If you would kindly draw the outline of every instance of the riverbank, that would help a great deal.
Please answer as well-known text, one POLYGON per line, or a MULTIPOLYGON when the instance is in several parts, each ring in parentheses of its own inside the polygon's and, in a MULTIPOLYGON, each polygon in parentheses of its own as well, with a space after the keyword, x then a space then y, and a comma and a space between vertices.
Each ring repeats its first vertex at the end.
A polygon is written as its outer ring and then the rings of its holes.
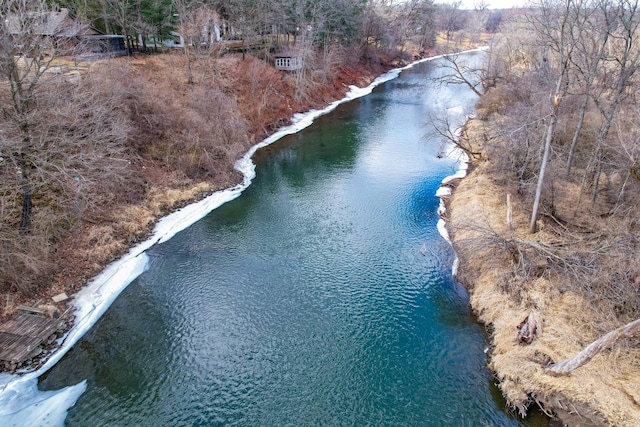
MULTIPOLYGON (((77 294, 74 303, 77 308, 76 315, 76 324, 64 342, 64 350, 68 350, 92 325, 109 306, 125 286, 146 268, 148 259, 144 251, 156 243, 165 241, 200 218, 222 203, 237 197, 253 178, 253 167, 250 159, 253 153, 260 147, 269 143, 283 133, 293 133, 311 123, 315 117, 332 109, 340 103, 369 93, 375 84, 394 78, 399 74, 400 70, 396 69, 377 78, 373 84, 364 89, 351 88, 349 96, 331 104, 321 111, 313 111, 303 115, 295 116, 293 125, 282 129, 251 149, 236 165, 245 178, 242 184, 209 196, 197 203, 188 206, 160 220, 156 226, 152 238, 137 245, 123 258, 112 264, 77 294)), ((0 384, 3 388, 0 398, 12 399, 12 396, 20 395, 20 402, 13 402, 12 407, 7 406, 4 411, 0 411, 0 416, 6 414, 11 420, 14 415, 19 418, 30 414, 29 405, 44 402, 43 393, 37 391, 35 384, 38 376, 56 363, 63 356, 64 351, 59 351, 52 356, 38 372, 31 372, 21 376, 10 376, 4 373, 0 378, 0 384)), ((83 382, 71 387, 55 392, 46 392, 56 398, 64 399, 65 403, 59 405, 56 414, 64 418, 60 413, 66 411, 86 386, 83 382)), ((52 399, 47 397, 47 403, 52 399)))
MULTIPOLYGON (((352 86, 366 87, 385 71, 405 65, 418 58, 412 55, 359 63, 349 60, 315 72, 312 80, 300 83, 293 74, 276 70, 272 65, 253 56, 227 55, 191 63, 196 83, 187 84, 185 58, 178 53, 128 58, 117 58, 78 65, 85 79, 103 83, 93 90, 102 91, 96 97, 115 96, 122 107, 122 128, 126 130, 128 139, 123 157, 127 164, 119 183, 94 182, 85 191, 84 210, 80 216, 62 223, 54 238, 47 237, 51 247, 42 248, 37 269, 16 274, 16 283, 1 296, 4 304, 0 317, 5 319, 15 314, 18 306, 40 306, 51 315, 64 312, 68 301, 53 304, 50 298, 63 292, 70 296, 79 290, 108 264, 124 255, 131 247, 147 238, 158 219, 188 204, 202 199, 213 192, 233 187, 244 180, 234 165, 251 147, 284 126, 291 124, 297 114, 325 107, 335 100, 342 99, 352 86)), ((38 198, 33 208, 37 213, 46 208, 38 198)), ((38 237, 39 229, 33 231, 33 238, 38 237)))
POLYGON ((640 350, 633 342, 619 345, 598 355, 589 363, 566 376, 551 376, 544 368, 574 355, 599 336, 608 316, 598 305, 564 285, 564 277, 547 268, 548 259, 542 258, 526 280, 519 280, 514 272, 518 268, 517 247, 512 243, 571 245, 576 243, 555 233, 541 220, 542 230, 532 236, 528 231, 529 202, 519 199, 513 183, 497 172, 487 148, 487 141, 498 138, 498 121, 495 117, 486 121, 474 119, 467 124, 464 142, 483 154, 481 158, 473 161, 467 177, 454 183, 455 190, 447 203, 447 227, 460 261, 457 278, 469 290, 471 307, 488 331, 490 344, 489 367, 495 374, 500 389, 511 406, 523 415, 530 405, 537 404, 545 411, 572 426, 640 426, 640 379, 639 370, 640 350), (531 313, 539 319, 537 332, 530 344, 518 343, 517 334, 521 324, 531 313), (512 230, 507 224, 507 194, 511 197, 512 230))

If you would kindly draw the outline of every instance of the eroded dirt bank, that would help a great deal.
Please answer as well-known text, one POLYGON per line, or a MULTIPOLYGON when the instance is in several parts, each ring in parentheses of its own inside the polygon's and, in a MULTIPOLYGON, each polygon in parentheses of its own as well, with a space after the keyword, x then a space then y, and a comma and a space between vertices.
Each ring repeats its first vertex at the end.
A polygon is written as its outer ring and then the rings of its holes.
POLYGON ((488 330, 490 343, 489 365, 510 405, 523 413, 529 405, 538 403, 548 413, 554 415, 568 426, 640 426, 640 348, 633 343, 623 343, 599 354, 589 363, 566 376, 551 376, 544 368, 574 355, 599 336, 601 327, 607 316, 597 305, 565 286, 563 276, 547 268, 550 259, 540 259, 537 271, 524 281, 517 279, 518 257, 517 248, 538 243, 573 244, 569 239, 565 241, 542 221, 542 230, 533 235, 528 232, 530 203, 519 199, 510 184, 492 170, 492 161, 483 146, 492 134, 494 124, 473 119, 467 126, 467 141, 484 154, 473 162, 468 177, 454 183, 455 189, 448 202, 447 221, 454 247, 460 259, 458 279, 469 291, 472 309, 488 330), (537 333, 530 344, 520 344, 516 338, 520 324, 532 312, 540 319, 537 333), (507 227, 507 193, 512 198, 513 231, 507 227))

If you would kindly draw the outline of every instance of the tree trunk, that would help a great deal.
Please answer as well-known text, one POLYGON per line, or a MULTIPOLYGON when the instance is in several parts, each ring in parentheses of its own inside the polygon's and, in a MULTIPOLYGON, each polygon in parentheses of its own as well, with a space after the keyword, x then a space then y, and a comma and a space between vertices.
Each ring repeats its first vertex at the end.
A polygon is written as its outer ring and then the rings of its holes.
POLYGON ((584 97, 580 110, 579 120, 574 133, 568 156, 567 165, 566 176, 569 177, 571 169, 576 146, 579 138, 579 135, 583 126, 588 100, 590 96, 589 92, 587 92, 584 97))
MULTIPOLYGON (((611 29, 615 20, 610 20, 606 27, 598 30, 601 31, 602 37, 598 45, 598 49, 592 60, 585 79, 585 91, 583 100, 581 106, 579 120, 573 137, 568 156, 566 176, 569 177, 580 132, 584 124, 585 113, 588 105, 588 101, 591 96, 591 90, 599 68, 599 66, 605 53, 610 34, 611 29)), ((584 54, 586 58, 591 56, 586 51, 584 54)))
POLYGON ((566 375, 589 362, 593 357, 603 350, 607 349, 614 345, 621 338, 631 337, 640 331, 640 318, 604 335, 586 347, 578 354, 568 359, 552 365, 545 369, 548 373, 559 375, 566 375))
POLYGON ((19 160, 19 164, 21 172, 22 186, 23 197, 21 214, 20 229, 21 233, 29 233, 31 226, 32 200, 32 187, 27 169, 28 165, 24 157, 24 154, 21 154, 19 160))
POLYGON ((131 38, 126 32, 124 32, 124 36, 127 49, 128 56, 133 56, 133 47, 132 43, 131 38))
POLYGON ((543 158, 539 173, 530 224, 530 233, 535 233, 537 230, 536 222, 537 222, 542 191, 547 164, 550 152, 551 144, 554 135, 557 122, 557 116, 560 99, 560 95, 556 94, 554 101, 553 111, 551 116, 551 120, 547 129, 543 158))
POLYGON ((612 123, 616 111, 622 99, 623 94, 627 79, 625 79, 624 84, 619 86, 615 97, 605 114, 605 119, 598 135, 597 145, 595 157, 596 157, 596 171, 593 184, 592 197, 592 203, 596 201, 598 189, 599 189, 599 182, 602 172, 602 164, 604 160, 604 154, 606 142, 612 123))
POLYGON ((185 37, 183 42, 184 46, 183 45, 183 50, 185 57, 187 73, 187 83, 191 86, 194 82, 193 73, 189 50, 187 38, 185 37))

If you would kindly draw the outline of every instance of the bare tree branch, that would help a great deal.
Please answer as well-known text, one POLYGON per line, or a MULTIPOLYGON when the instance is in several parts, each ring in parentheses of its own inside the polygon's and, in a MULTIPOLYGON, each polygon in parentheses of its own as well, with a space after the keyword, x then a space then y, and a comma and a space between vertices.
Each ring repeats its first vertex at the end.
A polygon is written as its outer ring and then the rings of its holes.
POLYGON ((483 80, 484 70, 481 68, 471 66, 456 54, 452 55, 445 55, 439 64, 439 68, 444 69, 444 74, 434 79, 436 81, 442 85, 450 84, 465 85, 471 89, 477 96, 482 96, 482 93, 478 87, 483 85, 483 80))
POLYGON ((448 115, 444 114, 443 116, 439 117, 430 116, 430 120, 431 128, 435 134, 443 138, 446 142, 451 144, 463 151, 473 159, 477 159, 481 158, 482 153, 474 150, 464 132, 465 125, 456 127, 452 124, 448 115))

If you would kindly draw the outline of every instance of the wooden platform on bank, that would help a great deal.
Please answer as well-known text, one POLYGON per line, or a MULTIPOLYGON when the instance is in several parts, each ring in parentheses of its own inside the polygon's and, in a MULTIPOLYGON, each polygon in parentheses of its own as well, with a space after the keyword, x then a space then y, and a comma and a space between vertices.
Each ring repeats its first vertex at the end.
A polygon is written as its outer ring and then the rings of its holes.
POLYGON ((59 330, 63 327, 63 322, 58 319, 53 319, 38 315, 24 313, 17 316, 0 325, 0 360, 15 363, 20 363, 40 353, 42 343, 46 343, 59 330))

